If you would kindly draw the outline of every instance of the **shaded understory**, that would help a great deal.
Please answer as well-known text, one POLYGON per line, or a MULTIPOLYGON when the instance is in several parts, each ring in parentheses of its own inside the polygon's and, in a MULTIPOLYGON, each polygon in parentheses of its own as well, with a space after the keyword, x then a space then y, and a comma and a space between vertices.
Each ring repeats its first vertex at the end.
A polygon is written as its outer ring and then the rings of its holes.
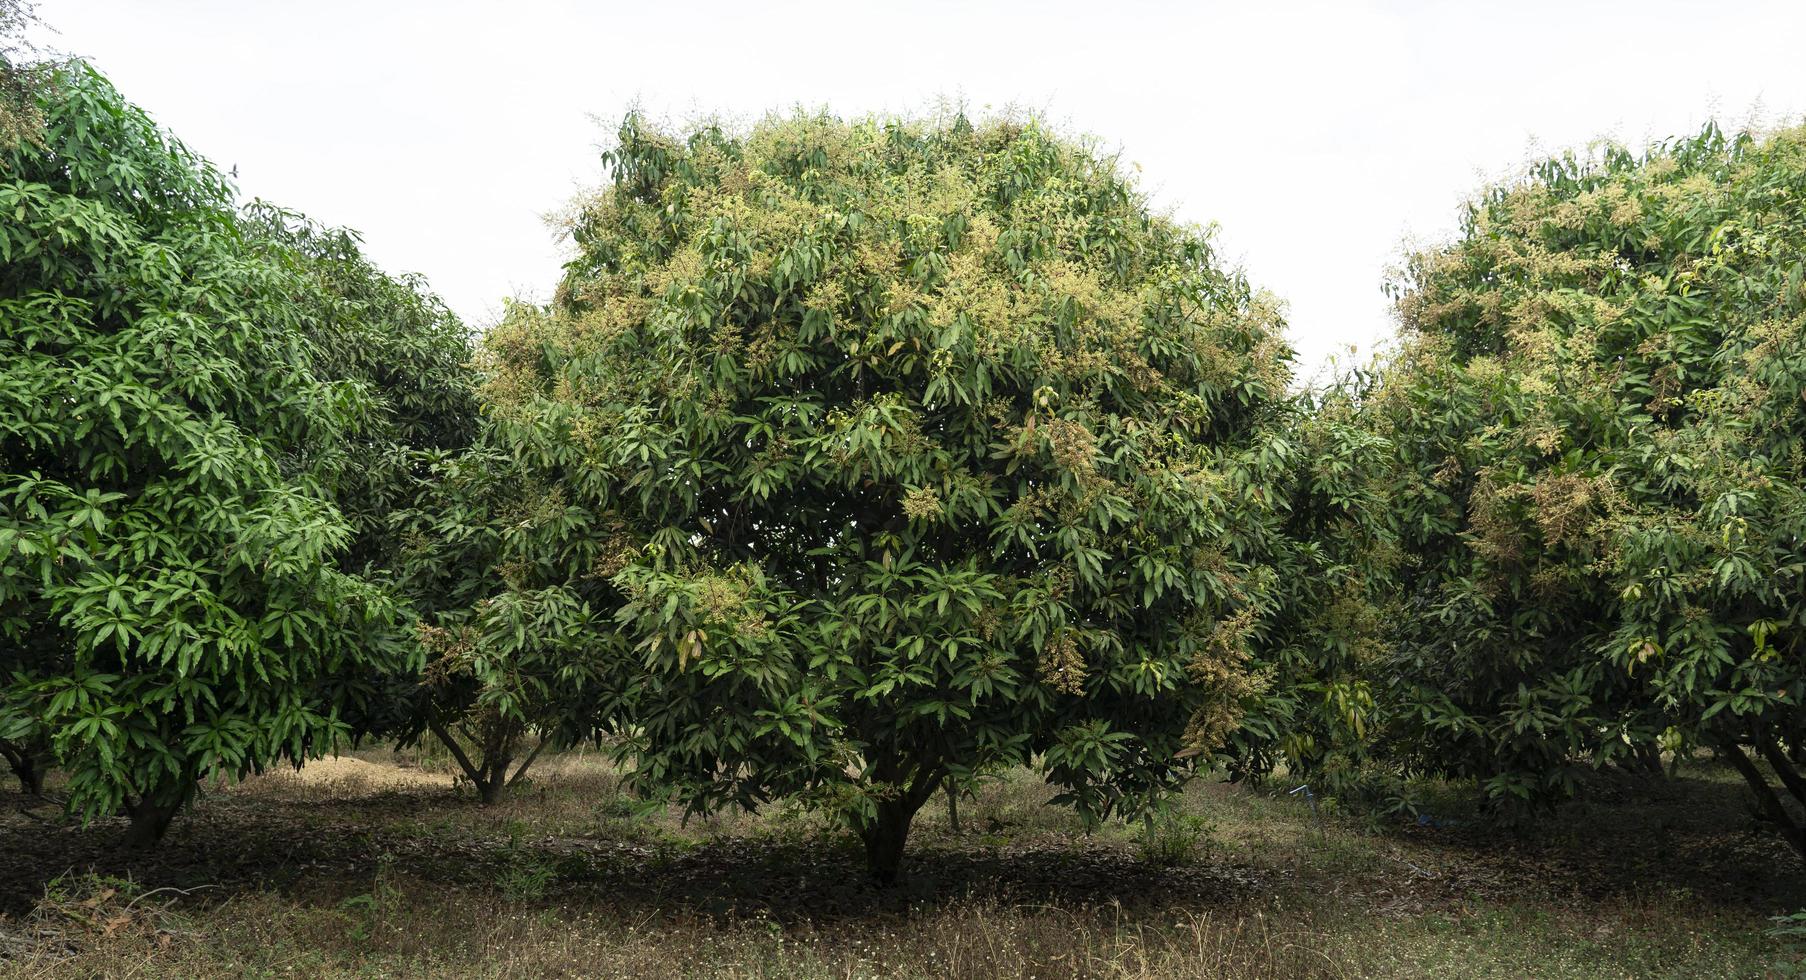
POLYGON ((869 885, 856 839, 790 808, 701 822, 638 806, 594 758, 557 758, 508 803, 482 809, 437 778, 380 753, 346 776, 298 778, 285 773, 207 795, 149 855, 118 849, 119 826, 78 827, 20 795, 0 795, 0 954, 0 970, 47 976, 325 975, 964 976, 1759 976, 1785 952, 1762 932, 1768 916, 1806 906, 1806 877, 1787 847, 1754 823, 1736 776, 1704 769, 1665 782, 1603 777, 1550 819, 1514 832, 1485 823, 1450 795, 1430 825, 1329 815, 1320 827, 1297 798, 1208 782, 1195 787, 1159 849, 1134 826, 1084 833, 1026 773, 995 781, 961 806, 965 834, 951 834, 941 802, 931 801, 911 842, 902 886, 882 890, 869 885))

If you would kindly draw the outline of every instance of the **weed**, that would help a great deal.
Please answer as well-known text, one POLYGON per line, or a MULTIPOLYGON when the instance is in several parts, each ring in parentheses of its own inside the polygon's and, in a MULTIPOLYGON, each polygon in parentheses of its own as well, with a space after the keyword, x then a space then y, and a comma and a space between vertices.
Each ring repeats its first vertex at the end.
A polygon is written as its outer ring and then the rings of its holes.
POLYGON ((1149 815, 1143 822, 1143 828, 1136 840, 1137 851, 1142 861, 1160 867, 1181 867, 1203 862, 1218 846, 1214 838, 1218 828, 1215 823, 1199 815, 1167 811, 1149 815))
POLYGON ((504 896, 518 900, 533 900, 541 898, 558 878, 557 864, 547 860, 536 851, 525 845, 517 835, 512 837, 499 856, 501 867, 494 877, 494 883, 504 896))
POLYGON ((1799 911, 1788 915, 1772 917, 1773 924, 1764 935, 1781 940, 1783 949, 1780 957, 1770 966, 1774 976, 1784 978, 1806 978, 1806 911, 1799 911))

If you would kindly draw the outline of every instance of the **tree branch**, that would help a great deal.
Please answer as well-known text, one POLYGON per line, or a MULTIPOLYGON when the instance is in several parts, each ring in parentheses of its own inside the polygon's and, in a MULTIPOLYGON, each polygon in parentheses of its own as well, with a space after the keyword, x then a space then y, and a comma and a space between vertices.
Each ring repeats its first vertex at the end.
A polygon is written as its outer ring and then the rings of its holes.
POLYGON ((1779 826, 1786 840, 1802 857, 1806 857, 1806 829, 1794 820, 1772 788, 1740 746, 1732 742, 1726 741, 1720 743, 1721 754, 1745 779, 1757 797, 1759 803, 1772 821, 1779 826))
POLYGON ((1762 737, 1754 740, 1756 745, 1764 758, 1775 771, 1792 796, 1806 807, 1806 781, 1770 737, 1762 737))
POLYGON ((542 750, 546 747, 550 740, 542 734, 537 745, 522 762, 511 778, 508 779, 507 786, 512 787, 520 781, 530 766, 535 760, 542 750))
POLYGON ((485 781, 483 774, 471 761, 452 735, 436 719, 428 718, 427 723, 428 727, 441 741, 446 746, 465 773, 479 789, 484 785, 485 781))

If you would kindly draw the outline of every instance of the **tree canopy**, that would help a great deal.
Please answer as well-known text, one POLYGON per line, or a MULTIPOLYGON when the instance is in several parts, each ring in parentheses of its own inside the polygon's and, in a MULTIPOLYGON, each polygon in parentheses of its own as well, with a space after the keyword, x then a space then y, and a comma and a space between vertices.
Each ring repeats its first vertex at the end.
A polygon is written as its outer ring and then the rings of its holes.
POLYGON ((0 752, 31 790, 54 763, 83 815, 131 814, 136 839, 154 840, 204 777, 305 760, 358 735, 443 739, 486 802, 520 779, 543 746, 598 738, 617 751, 635 788, 702 812, 796 798, 846 819, 879 879, 895 878, 912 817, 933 792, 1011 765, 1036 767, 1088 821, 1144 813, 1205 763, 1254 778, 1283 768, 1336 793, 1415 773, 1474 779, 1494 803, 1546 804, 1572 791, 1583 766, 1644 767, 1707 746, 1745 778, 1769 817, 1805 855, 1806 719, 1806 129, 1729 137, 1714 129, 1637 154, 1612 146, 1550 160, 1479 195, 1452 243, 1414 255, 1392 286, 1403 327, 1396 350, 1320 391, 1295 390, 1279 307, 1218 258, 1210 232, 1156 213, 1113 157, 1031 121, 788 116, 669 132, 629 115, 605 159, 608 181, 567 211, 573 255, 550 303, 513 303, 478 344, 418 278, 386 275, 363 256, 358 236, 237 195, 222 176, 81 63, 15 63, 23 6, 0 0, 0 752))
POLYGON ((910 817, 935 788, 1003 764, 1038 764, 1085 815, 1136 812, 1227 738, 1260 683, 1247 664, 1274 578, 1266 561, 1280 523, 1269 474, 1284 466, 1289 354, 1275 307, 1217 261, 1206 233, 1154 214, 1111 159, 1033 123, 865 120, 802 115, 768 119, 741 136, 714 125, 671 135, 630 117, 621 128, 609 185, 572 210, 576 254, 549 308, 517 307, 483 342, 489 446, 523 466, 521 520, 554 531, 509 564, 512 594, 557 592, 613 626, 600 640, 601 721, 618 729, 644 788, 670 790, 699 810, 797 795, 842 812, 863 832, 874 873, 894 876, 910 817))

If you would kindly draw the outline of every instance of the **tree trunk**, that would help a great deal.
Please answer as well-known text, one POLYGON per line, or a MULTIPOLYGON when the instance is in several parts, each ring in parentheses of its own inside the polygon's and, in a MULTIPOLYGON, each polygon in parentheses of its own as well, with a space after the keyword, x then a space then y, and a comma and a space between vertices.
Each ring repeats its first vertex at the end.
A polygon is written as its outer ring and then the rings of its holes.
POLYGON ((496 719, 491 719, 489 724, 483 726, 482 757, 483 776, 478 788, 480 801, 485 806, 493 806, 500 802, 508 785, 508 772, 511 762, 512 737, 508 724, 496 719))
POLYGON ((901 799, 879 803, 876 819, 866 825, 861 832, 866 854, 869 872, 879 885, 888 887, 896 883, 900 873, 903 853, 914 811, 906 805, 906 801, 901 799))
POLYGON ((163 838, 175 816, 187 801, 191 793, 185 792, 179 795, 168 795, 144 798, 137 801, 128 801, 125 808, 130 821, 124 840, 125 847, 136 850, 144 850, 153 847, 163 838))
POLYGON ((21 791, 31 796, 41 796, 44 789, 45 772, 31 746, 0 742, 0 755, 4 756, 13 772, 20 782, 21 791))
POLYGON ((1719 746, 1721 754, 1743 777, 1754 792, 1760 805, 1771 821, 1775 823, 1789 844, 1802 858, 1806 858, 1806 827, 1792 817, 1785 805, 1740 746, 1726 741, 1719 746))
POLYGON ((43 796, 45 783, 45 771, 31 755, 25 755, 12 767, 20 782, 22 793, 33 796, 43 796))
POLYGON ((945 788, 947 799, 950 832, 957 836, 962 834, 958 808, 959 794, 953 779, 949 776, 945 783, 945 788))
POLYGON ((487 807, 500 803, 508 784, 506 777, 507 759, 502 759, 498 765, 488 766, 482 778, 476 785, 480 802, 487 807))
POLYGON ((916 769, 913 783, 898 786, 895 762, 887 761, 876 766, 874 772, 879 781, 897 786, 896 795, 877 803, 875 817, 860 828, 860 834, 865 847, 869 872, 881 887, 893 885, 899 878, 905 844, 913 818, 920 809, 943 784, 943 772, 916 769))
POLYGON ((507 777, 507 768, 509 760, 505 757, 495 758, 499 753, 490 740, 481 765, 474 762, 450 732, 436 720, 428 719, 427 726, 449 751, 476 791, 480 803, 487 806, 499 803, 505 790, 510 783, 507 777))

